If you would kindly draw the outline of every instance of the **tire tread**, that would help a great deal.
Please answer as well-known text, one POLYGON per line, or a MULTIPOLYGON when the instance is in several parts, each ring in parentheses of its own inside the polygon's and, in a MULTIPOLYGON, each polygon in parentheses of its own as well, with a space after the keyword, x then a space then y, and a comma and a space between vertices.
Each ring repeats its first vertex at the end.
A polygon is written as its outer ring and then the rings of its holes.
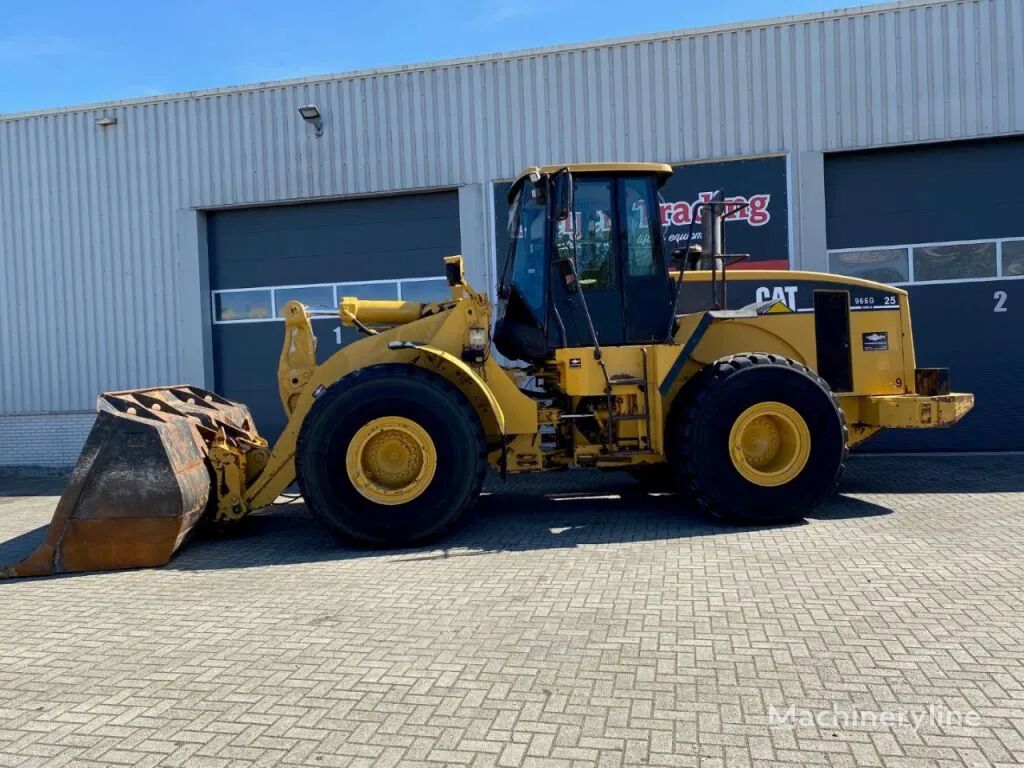
POLYGON ((401 544, 409 546, 437 539, 451 529, 479 497, 487 471, 487 453, 485 440, 479 416, 466 396, 452 383, 440 375, 419 367, 407 364, 380 364, 353 371, 330 386, 315 401, 305 418, 296 443, 295 458, 297 482, 308 509, 316 520, 348 542, 363 546, 381 546, 381 544, 361 538, 342 528, 310 498, 304 477, 301 458, 309 436, 307 427, 315 422, 330 406, 333 401, 355 386, 383 378, 405 377, 436 388, 457 406, 466 422, 475 425, 474 434, 476 447, 473 453, 477 458, 470 489, 453 513, 440 525, 424 534, 401 544))
POLYGON ((693 448, 695 416, 717 389, 739 372, 762 366, 787 366, 802 373, 811 379, 829 396, 841 425, 843 444, 841 458, 835 482, 831 492, 835 494, 844 473, 849 453, 848 444, 848 430, 844 412, 837 397, 825 380, 809 367, 786 357, 769 353, 740 353, 723 358, 704 367, 684 387, 672 409, 668 425, 669 459, 675 470, 680 489, 689 494, 706 514, 720 520, 727 520, 728 516, 717 501, 714 488, 705 487, 695 463, 696 453, 693 448))

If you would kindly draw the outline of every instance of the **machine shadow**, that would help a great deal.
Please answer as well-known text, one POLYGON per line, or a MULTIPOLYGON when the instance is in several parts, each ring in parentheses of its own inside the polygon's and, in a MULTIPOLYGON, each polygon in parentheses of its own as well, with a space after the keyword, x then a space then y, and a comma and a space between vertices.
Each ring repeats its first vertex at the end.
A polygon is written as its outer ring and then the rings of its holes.
MULTIPOLYGON (((437 544, 406 550, 350 550, 326 533, 301 503, 288 503, 255 513, 229 538, 192 537, 166 568, 178 570, 213 570, 353 559, 366 557, 416 560, 476 556, 488 553, 574 547, 622 542, 662 541, 741 533, 751 529, 721 524, 705 518, 677 494, 652 492, 624 472, 583 471, 488 480, 483 497, 458 529, 437 544)), ((935 456, 859 455, 852 457, 838 494, 809 516, 810 520, 825 521, 889 515, 891 509, 847 494, 879 494, 1024 492, 1024 455, 935 456)), ((0 480, 1 507, 21 502, 11 497, 31 497, 60 493, 61 478, 22 481, 0 480)), ((29 554, 43 540, 48 524, 0 542, 0 563, 13 564, 29 554)))
MULTIPOLYGON (((0 541, 0 565, 9 565, 17 563, 29 555, 43 542, 49 523, 23 533, 11 539, 0 541)), ((1 579, 0 584, 5 583, 1 579)))
MULTIPOLYGON (((673 493, 649 493, 629 477, 616 472, 617 478, 584 485, 578 480, 542 490, 521 487, 513 480, 511 489, 494 482, 460 526, 440 543, 404 550, 351 550, 325 533, 301 503, 283 505, 251 516, 238 534, 226 540, 195 539, 166 567, 178 570, 212 570, 327 561, 340 561, 370 557, 417 561, 479 556, 491 553, 566 548, 613 543, 680 540, 694 537, 735 534, 764 528, 721 524, 705 517, 673 493)), ((891 514, 888 508, 838 494, 809 517, 815 520, 835 520, 891 514)), ((802 522, 778 527, 807 525, 802 522)))
POLYGON ((13 499, 50 495, 59 496, 68 481, 70 472, 54 473, 43 475, 31 475, 0 471, 0 498, 15 498, 13 499))

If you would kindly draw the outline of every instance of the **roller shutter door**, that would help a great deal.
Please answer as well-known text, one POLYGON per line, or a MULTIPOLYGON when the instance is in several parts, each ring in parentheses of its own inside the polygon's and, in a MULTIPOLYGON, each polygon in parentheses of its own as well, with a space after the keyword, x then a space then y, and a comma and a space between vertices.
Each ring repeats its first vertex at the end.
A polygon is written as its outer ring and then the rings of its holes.
POLYGON ((976 393, 977 406, 960 425, 947 430, 886 433, 867 442, 865 450, 1024 450, 1024 215, 1024 183, 1024 137, 829 155, 825 162, 828 249, 831 271, 906 284, 910 299, 919 367, 950 367, 954 389, 976 393))
MULTIPOLYGON (((213 359, 216 390, 226 397, 249 404, 261 433, 273 443, 286 423, 277 390, 276 372, 283 339, 283 321, 278 318, 282 307, 291 297, 329 311, 338 297, 349 294, 369 298, 432 298, 447 295, 442 257, 461 252, 457 191, 440 192, 294 205, 225 210, 208 213, 207 225, 213 328, 213 359)), ((353 329, 341 328, 335 318, 314 319, 319 361, 358 337, 353 329)))

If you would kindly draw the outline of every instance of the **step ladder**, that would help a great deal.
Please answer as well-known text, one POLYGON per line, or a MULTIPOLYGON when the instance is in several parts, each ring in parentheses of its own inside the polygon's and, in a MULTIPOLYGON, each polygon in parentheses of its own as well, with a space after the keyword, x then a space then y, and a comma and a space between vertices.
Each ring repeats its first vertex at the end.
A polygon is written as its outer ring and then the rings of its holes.
POLYGON ((623 377, 607 378, 605 391, 609 418, 606 449, 610 455, 623 456, 651 454, 652 433, 648 370, 648 353, 646 347, 641 347, 642 377, 623 377), (614 414, 616 387, 637 386, 643 395, 643 407, 641 412, 628 414, 614 414), (644 435, 636 437, 637 445, 633 450, 615 450, 620 443, 618 424, 627 421, 644 421, 644 435), (642 445, 646 437, 646 448, 642 445))

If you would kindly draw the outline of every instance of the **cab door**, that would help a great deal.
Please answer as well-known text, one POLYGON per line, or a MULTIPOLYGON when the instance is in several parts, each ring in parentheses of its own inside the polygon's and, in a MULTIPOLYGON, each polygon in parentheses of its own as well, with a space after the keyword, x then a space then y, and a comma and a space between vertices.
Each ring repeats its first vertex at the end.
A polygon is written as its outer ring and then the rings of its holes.
POLYGON ((568 288, 554 264, 550 284, 560 287, 553 291, 553 304, 557 318, 565 328, 567 346, 590 346, 592 342, 586 321, 585 311, 589 310, 599 343, 605 347, 624 344, 622 281, 618 253, 620 246, 615 211, 616 180, 611 177, 586 175, 575 178, 573 188, 573 210, 567 218, 554 221, 555 259, 573 259, 586 307, 582 305, 574 289, 568 288))
POLYGON ((617 180, 618 237, 621 271, 621 295, 624 344, 637 344, 664 341, 671 332, 674 297, 665 264, 660 229, 658 200, 653 179, 648 176, 622 177, 617 180))
POLYGON ((566 347, 588 346, 593 343, 587 326, 585 311, 589 311, 599 343, 603 346, 660 342, 670 336, 673 313, 673 295, 663 254, 655 180, 649 175, 623 176, 602 176, 586 174, 574 177, 571 215, 552 221, 554 249, 551 276, 553 313, 556 327, 565 329, 566 347), (574 261, 585 308, 574 286, 567 286, 557 264, 565 258, 574 261))

